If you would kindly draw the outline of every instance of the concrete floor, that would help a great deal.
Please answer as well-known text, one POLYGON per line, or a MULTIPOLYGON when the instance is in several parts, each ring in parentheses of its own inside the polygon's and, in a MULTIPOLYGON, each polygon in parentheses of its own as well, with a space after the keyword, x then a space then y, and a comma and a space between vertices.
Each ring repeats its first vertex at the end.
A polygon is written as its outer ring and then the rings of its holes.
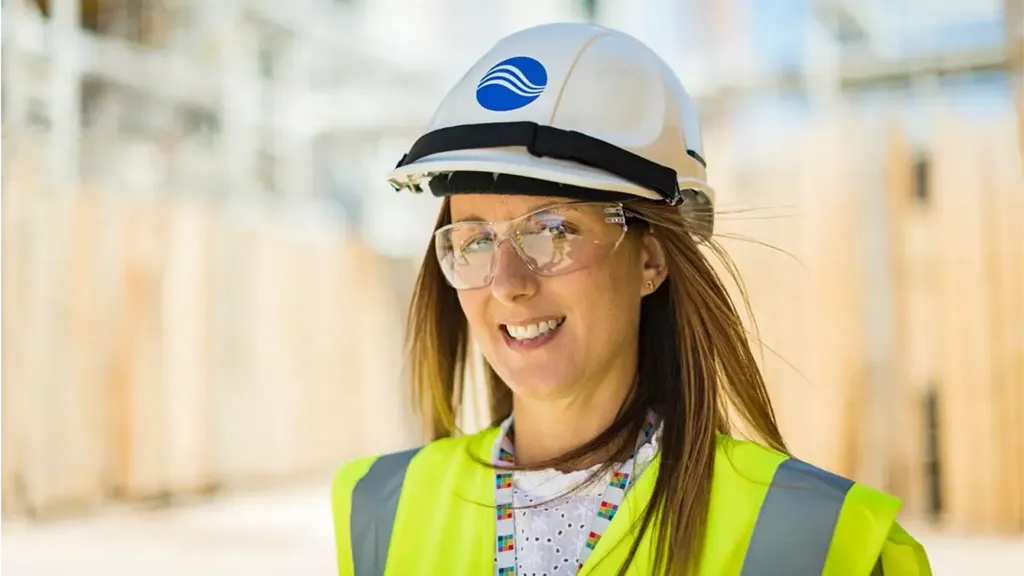
MULTIPOLYGON (((249 494, 237 494, 184 507, 152 511, 129 510, 113 511, 91 518, 32 525, 19 522, 4 522, 2 529, 2 576, 114 576, 144 574, 148 576, 243 575, 247 576, 334 575, 333 540, 326 479, 324 484, 249 494)), ((930 553, 935 576, 975 576, 1024 575, 1024 539, 965 538, 927 532, 911 526, 910 530, 924 542, 930 553)))

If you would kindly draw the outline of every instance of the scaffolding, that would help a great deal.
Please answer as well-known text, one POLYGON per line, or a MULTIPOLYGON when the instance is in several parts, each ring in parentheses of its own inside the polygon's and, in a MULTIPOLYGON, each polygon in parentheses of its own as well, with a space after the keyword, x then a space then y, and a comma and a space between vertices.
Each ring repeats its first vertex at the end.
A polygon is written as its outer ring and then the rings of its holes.
POLYGON ((28 154, 51 176, 55 190, 74 191, 85 181, 100 181, 117 188, 125 177, 154 186, 237 194, 259 189, 297 195, 312 189, 311 149, 323 135, 345 134, 371 144, 375 139, 409 133, 429 115, 427 108, 442 95, 428 80, 374 54, 373 47, 363 41, 350 4, 310 1, 284 3, 266 0, 207 2, 126 0, 121 2, 57 0, 50 2, 17 0, 4 3, 4 136, 13 145, 4 155, 10 159, 28 154), (359 63, 338 74, 331 63, 359 63))

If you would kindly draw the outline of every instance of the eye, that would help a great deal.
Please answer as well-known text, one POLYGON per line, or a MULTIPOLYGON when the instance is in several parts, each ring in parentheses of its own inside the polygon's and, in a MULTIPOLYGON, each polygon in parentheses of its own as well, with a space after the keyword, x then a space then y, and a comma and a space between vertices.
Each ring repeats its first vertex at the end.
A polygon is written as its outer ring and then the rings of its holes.
POLYGON ((463 254, 471 254, 489 251, 493 244, 493 240, 490 236, 479 235, 471 238, 462 243, 460 247, 460 252, 463 254))

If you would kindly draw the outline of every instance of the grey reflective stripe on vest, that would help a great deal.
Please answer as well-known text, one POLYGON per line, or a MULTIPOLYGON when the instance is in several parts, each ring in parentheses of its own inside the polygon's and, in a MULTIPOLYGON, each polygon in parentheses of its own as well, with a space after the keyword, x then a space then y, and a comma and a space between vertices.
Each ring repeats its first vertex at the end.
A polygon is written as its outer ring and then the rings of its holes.
POLYGON ((355 576, 383 576, 396 513, 407 469, 412 459, 421 448, 416 448, 407 451, 381 456, 373 463, 368 471, 356 484, 353 490, 350 519, 350 532, 353 563, 355 576))
POLYGON ((783 462, 777 469, 761 507, 743 564, 741 576, 821 576, 833 535, 846 495, 853 485, 852 481, 794 459, 790 459, 783 462))

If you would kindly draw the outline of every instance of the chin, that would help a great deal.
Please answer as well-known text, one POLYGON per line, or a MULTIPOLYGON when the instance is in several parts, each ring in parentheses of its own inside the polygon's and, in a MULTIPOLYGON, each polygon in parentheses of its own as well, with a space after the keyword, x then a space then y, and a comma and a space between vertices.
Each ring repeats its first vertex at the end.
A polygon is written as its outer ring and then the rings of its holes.
POLYGON ((533 379, 524 384, 512 383, 506 382, 515 396, 528 399, 541 401, 558 399, 567 395, 572 388, 570 384, 560 381, 540 381, 533 379))
POLYGON ((516 396, 538 400, 556 399, 567 395, 574 387, 575 378, 572 378, 565 366, 510 366, 506 364, 495 371, 516 396))

